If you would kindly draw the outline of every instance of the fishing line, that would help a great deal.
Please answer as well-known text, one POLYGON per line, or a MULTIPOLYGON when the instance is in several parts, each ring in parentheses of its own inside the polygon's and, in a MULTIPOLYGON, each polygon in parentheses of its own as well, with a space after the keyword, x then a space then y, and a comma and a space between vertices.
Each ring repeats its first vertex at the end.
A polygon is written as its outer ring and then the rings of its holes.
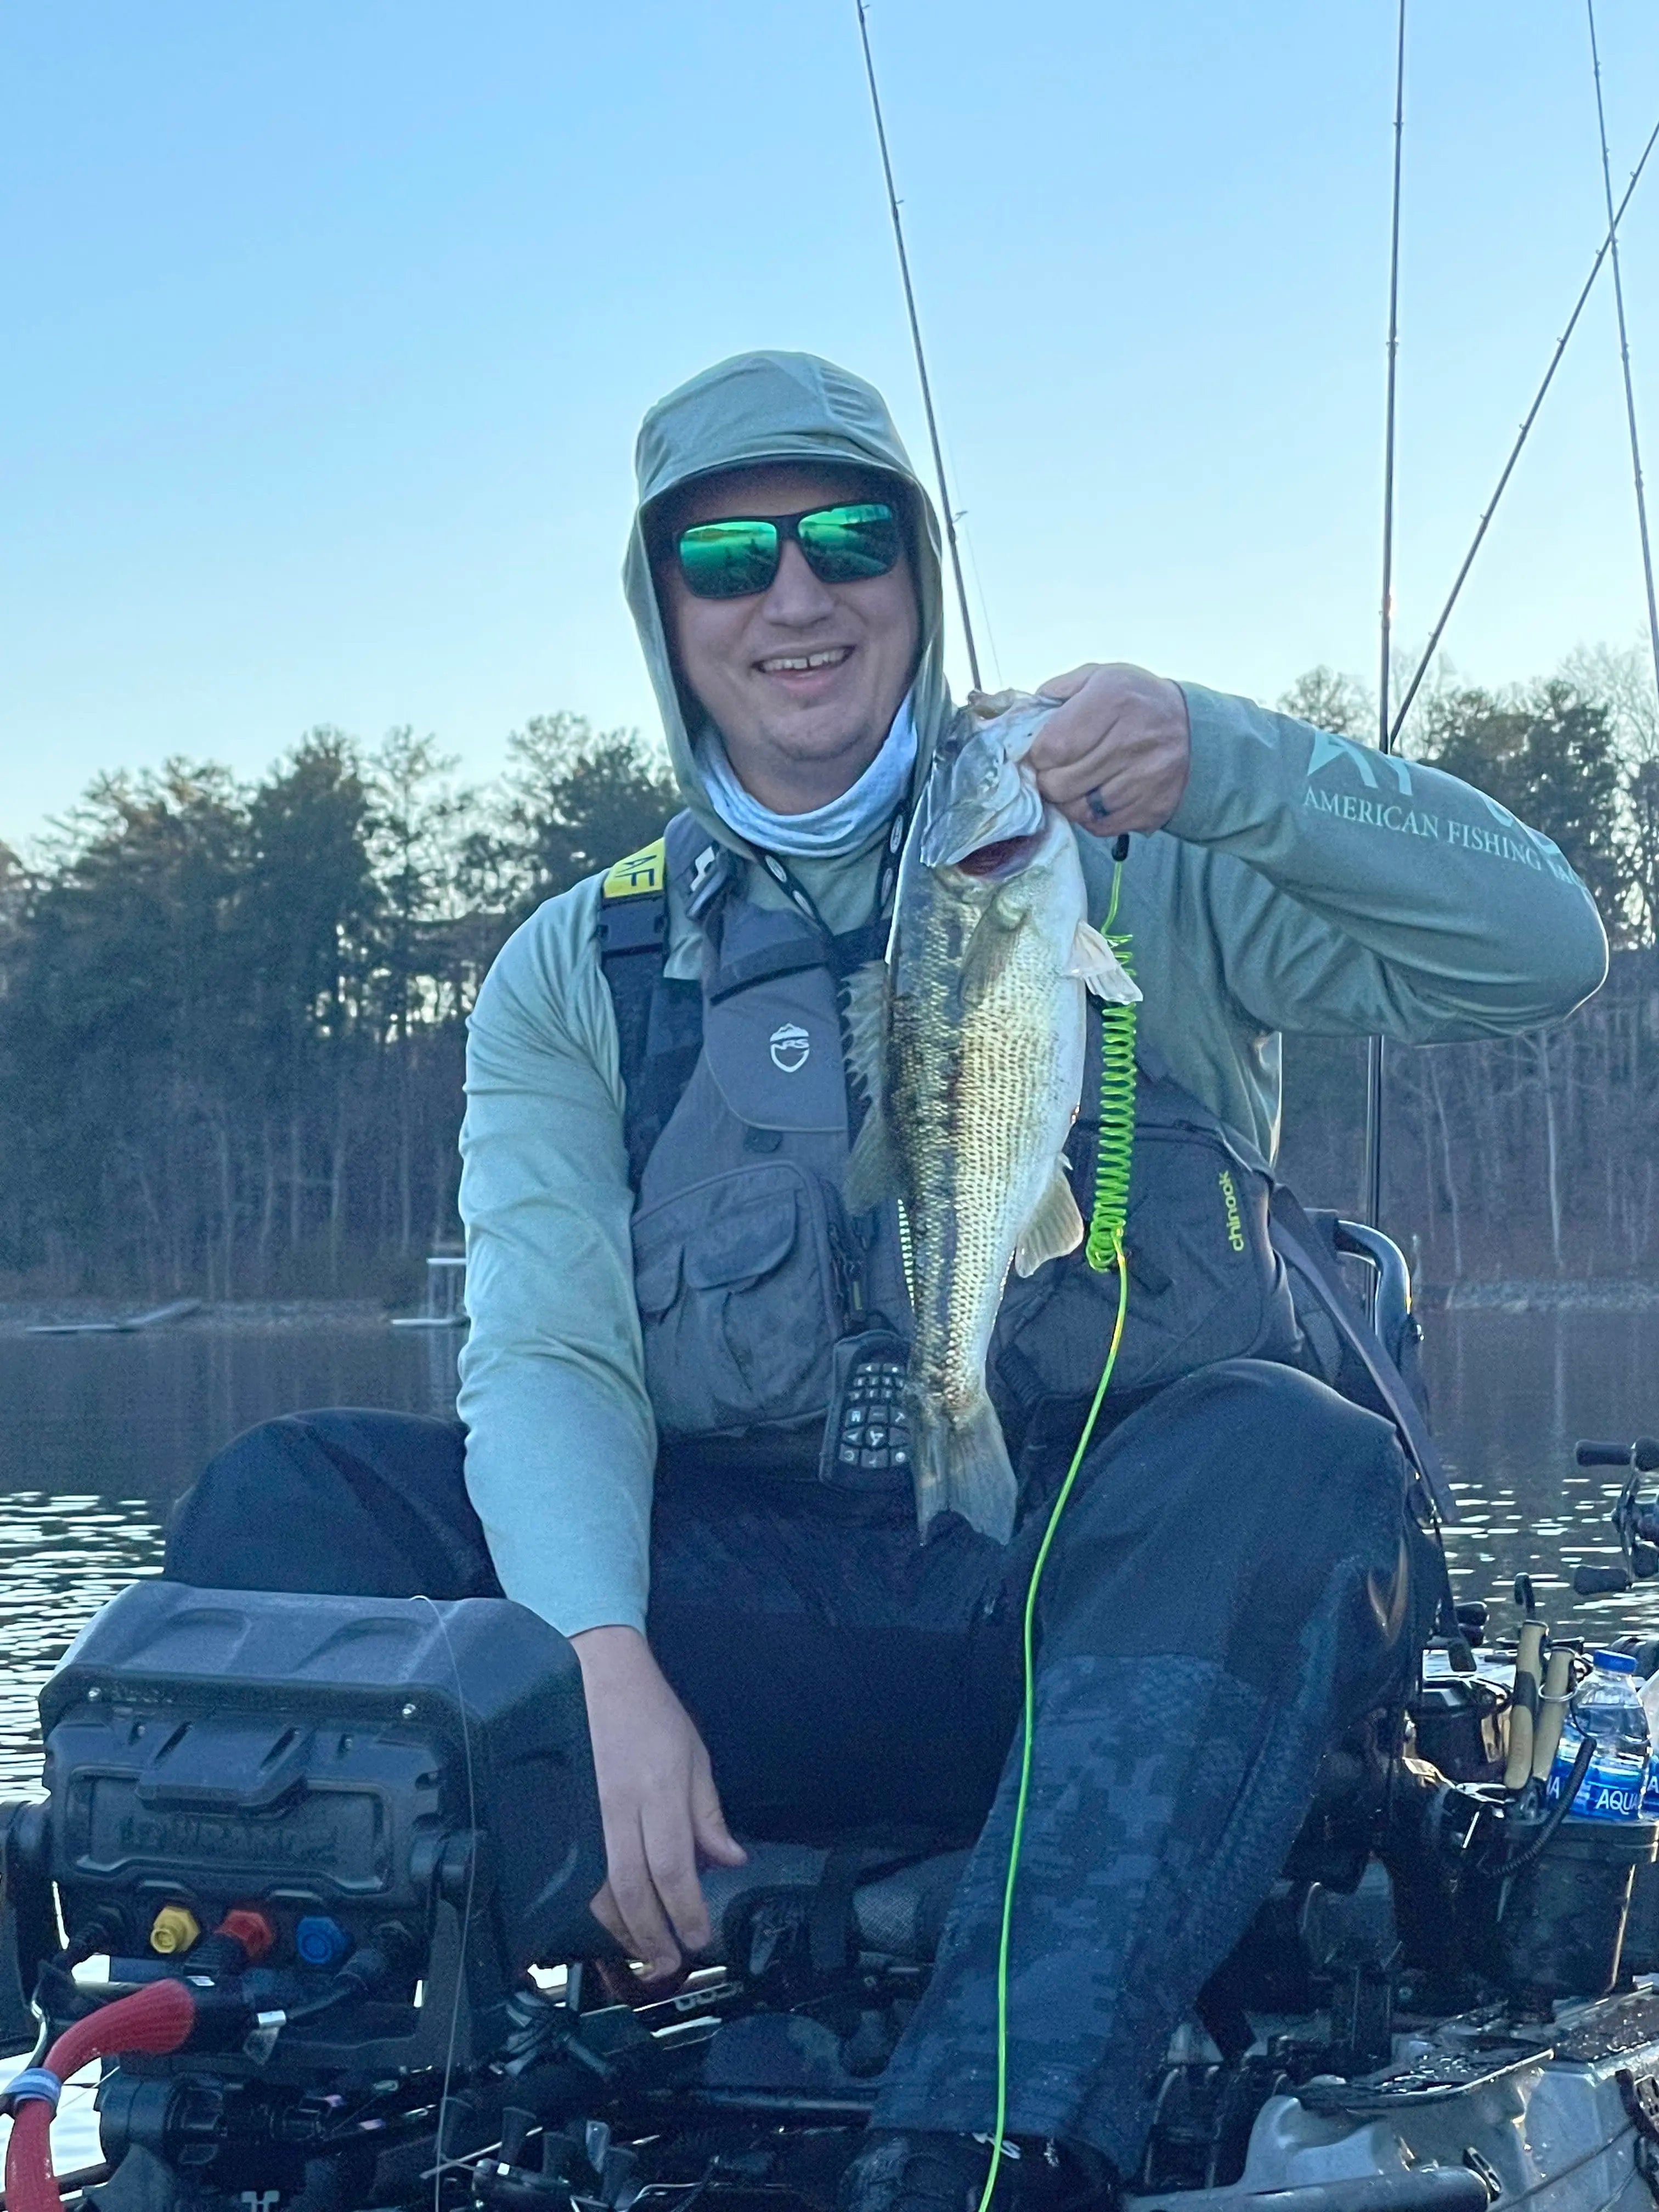
POLYGON ((1618 228, 1659 137, 1659 122, 1656 124, 1610 222, 1608 229, 1509 454, 1492 495, 1394 719, 1390 732, 1390 744, 1398 744, 1401 730, 1443 635, 1463 586, 1601 270, 1616 238, 1618 228))
MULTIPOLYGON (((1036 1607, 1041 1579, 1064 1510, 1089 1448, 1117 1361, 1127 1316, 1128 1290, 1124 1243, 1133 1138, 1136 1023, 1134 1005, 1107 1004, 1101 1011, 1101 1085, 1093 1206, 1085 1249, 1088 1265, 1097 1273, 1118 1270, 1116 1312, 1104 1364, 1082 1432, 1048 1517, 1028 1586, 1022 1623, 1023 1731, 1021 1761, 1000 1932, 997 1973, 997 2112, 989 2168, 978 2212, 988 2211, 1001 2166, 1006 2117, 1008 1967, 1013 1903, 1030 1791, 1035 1711, 1034 1656, 1036 1607)), ((981 689, 955 513, 950 497, 867 27, 867 0, 856 0, 860 41, 939 497, 973 684, 981 689)), ((1128 972, 1131 939, 1110 933, 1118 911, 1127 837, 1114 841, 1112 890, 1101 933, 1128 972)), ((906 1278, 915 1293, 909 1224, 901 1204, 899 1230, 906 1278)))
MULTIPOLYGON (((1064 1510, 1090 1447, 1116 1364, 1127 1319, 1128 1279, 1124 1241, 1133 1152, 1136 1006, 1132 1004, 1105 1004, 1101 1010, 1101 1091, 1094 1200, 1085 1250, 1088 1265, 1098 1273, 1117 1269, 1118 1290, 1115 1314, 1104 1365, 1082 1431, 1048 1517, 1028 1585, 1022 1621, 1023 1703, 1020 1766, 1000 1929, 996 1990, 997 2102, 989 2168, 976 2212, 988 2212, 1003 2160, 1007 2105, 1008 2045, 1008 1977, 1013 1906, 1030 1784, 1035 1714, 1034 1652, 1036 1610, 1040 1583, 1064 1510)), ((1126 837, 1115 842, 1112 891, 1101 932, 1127 973, 1132 941, 1127 933, 1111 933, 1119 907, 1126 837)))
POLYGON ((1632 467, 1656 684, 1659 685, 1659 606, 1656 603, 1655 582, 1633 387, 1633 384, 1611 181, 1611 172, 1593 0, 1586 0, 1606 207, 1609 223, 1610 254, 1632 467))
POLYGON ((876 129, 914 350, 939 491, 941 519, 951 557, 973 686, 978 691, 981 684, 954 513, 948 489, 940 440, 937 425, 902 222, 868 33, 866 0, 856 0, 858 21, 872 113, 876 129))
MULTIPOLYGON (((1385 756, 1393 749, 1389 706, 1391 652, 1397 367, 1399 340, 1399 295, 1406 24, 1406 0, 1398 2, 1386 386, 1379 669, 1379 748, 1385 756)), ((1380 1227, 1382 1213, 1385 1042, 1380 1032, 1368 1039, 1364 1150, 1364 1219, 1373 1227, 1380 1227)))
POLYGON ((441 1635, 453 1672, 461 1733, 470 1836, 466 1882, 461 1915, 453 1998, 448 2027, 445 2061, 439 2096, 436 2144, 438 2160, 433 2171, 433 2212, 441 2212, 443 2177, 447 2166, 458 2162, 444 2159, 443 2146, 447 2103, 453 2078, 465 1982, 465 1962, 473 1909, 477 1868, 478 1827, 473 1756, 464 1681, 446 1619, 435 1601, 423 1593, 419 1599, 428 1606, 441 1635))

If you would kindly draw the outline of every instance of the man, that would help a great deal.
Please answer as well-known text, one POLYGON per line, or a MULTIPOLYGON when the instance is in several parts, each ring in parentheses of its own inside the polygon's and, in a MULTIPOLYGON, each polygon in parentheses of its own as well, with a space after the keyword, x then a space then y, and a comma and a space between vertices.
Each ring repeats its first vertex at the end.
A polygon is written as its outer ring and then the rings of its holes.
MULTIPOLYGON (((653 408, 639 440, 640 504, 625 578, 688 810, 668 839, 666 944, 647 944, 646 997, 622 1006, 629 885, 590 880, 540 908, 501 951, 472 1018, 461 1202, 469 1237, 465 1487, 453 1432, 396 1417, 320 1413, 267 1426, 222 1455, 180 1514, 168 1571, 189 1579, 449 1595, 502 1588, 573 1638, 586 1686, 610 1871, 595 1911, 654 1978, 709 1942, 698 1866, 740 1863, 739 1834, 823 1835, 885 1820, 978 1837, 927 1993, 884 2073, 871 2142, 848 2176, 854 2212, 959 2206, 982 2182, 994 2109, 997 1933, 1011 1838, 1021 1610, 1038 1537, 1105 1350, 1107 1306, 1073 1262, 1053 1261, 1005 1305, 992 1370, 1028 1507, 1006 1551, 947 1516, 919 1540, 902 1470, 857 1489, 817 1479, 838 1344, 908 1325, 893 1219, 846 1220, 837 1182, 852 1131, 834 1021, 838 984, 882 943, 894 847, 946 718, 937 525, 878 394, 812 356, 755 353, 718 365, 653 408)), ((1107 841, 1130 835, 1117 924, 1132 931, 1140 986, 1146 1208, 1131 1239, 1132 1306, 1145 1337, 1066 1506, 1042 1584, 1030 1793, 1007 1984, 1010 2135, 1073 2145, 1131 2170, 1146 2129, 1148 2073, 1270 1885, 1297 1829, 1322 1746, 1402 1679, 1411 1656, 1405 1466, 1392 1427, 1321 1381, 1262 1231, 1284 1030, 1439 1042, 1506 1033, 1561 1017, 1601 982, 1606 945, 1591 901, 1551 845, 1467 787, 1249 705, 1115 664, 1086 663, 1040 687, 1060 702, 1031 755, 1042 791, 1076 823, 1097 922, 1113 873, 1107 841), (1222 1182, 1227 1249, 1255 1268, 1195 1308, 1196 1258, 1158 1266, 1158 1232, 1222 1182)))

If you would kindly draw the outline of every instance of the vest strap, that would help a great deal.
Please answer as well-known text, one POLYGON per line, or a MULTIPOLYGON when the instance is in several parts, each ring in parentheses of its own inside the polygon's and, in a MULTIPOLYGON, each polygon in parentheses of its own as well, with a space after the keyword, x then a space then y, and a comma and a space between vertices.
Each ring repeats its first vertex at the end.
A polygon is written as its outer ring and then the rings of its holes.
POLYGON ((666 833, 614 864, 607 872, 602 888, 602 898, 608 902, 665 894, 666 880, 666 833))
POLYGON ((612 1000, 617 1032, 619 1067, 626 1103, 630 1172, 636 1183, 643 1160, 637 1160, 640 1082, 647 1062, 651 1010, 665 962, 669 915, 665 834, 616 863, 605 874, 600 893, 599 944, 602 970, 612 1000))

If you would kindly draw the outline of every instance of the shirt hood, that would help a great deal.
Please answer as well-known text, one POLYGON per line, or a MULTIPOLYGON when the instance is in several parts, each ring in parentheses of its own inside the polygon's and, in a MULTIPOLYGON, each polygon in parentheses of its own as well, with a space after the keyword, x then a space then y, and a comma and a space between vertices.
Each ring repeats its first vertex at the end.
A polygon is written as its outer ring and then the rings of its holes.
POLYGON ((647 549, 646 516, 654 501, 696 478, 734 468, 781 462, 852 465, 898 478, 915 522, 910 546, 919 597, 921 648, 910 700, 918 738, 918 776, 923 775, 952 708, 943 673, 940 534, 938 517, 880 394, 866 380, 817 356, 759 350, 736 356, 701 373, 658 402, 645 416, 635 447, 637 505, 623 569, 624 587, 657 696, 672 765, 686 804, 718 841, 741 851, 750 850, 710 805, 676 682, 647 549))

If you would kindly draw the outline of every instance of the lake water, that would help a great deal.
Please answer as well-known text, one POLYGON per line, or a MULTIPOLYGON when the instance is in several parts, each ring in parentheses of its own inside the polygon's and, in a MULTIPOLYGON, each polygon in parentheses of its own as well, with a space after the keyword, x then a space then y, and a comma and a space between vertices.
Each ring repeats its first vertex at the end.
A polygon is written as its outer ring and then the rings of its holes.
MULTIPOLYGON (((380 1320, 329 1321, 234 1329, 188 1323, 149 1335, 0 1338, 0 1795, 36 1786, 39 1771, 33 1699, 45 1675, 90 1613, 132 1577, 159 1571, 165 1515, 210 1453, 253 1421, 304 1406, 355 1404, 431 1412, 453 1403, 454 1334, 393 1328, 380 1320)), ((1579 1435, 1625 1438, 1659 1428, 1659 1313, 1467 1311, 1428 1316, 1428 1352, 1436 1425, 1466 1517, 1449 1542, 1459 1595, 1505 1600, 1518 1570, 1533 1574, 1545 1613, 1582 1627, 1659 1629, 1659 1581, 1617 1599, 1575 1600, 1569 1585, 1575 1565, 1617 1554, 1605 1516, 1619 1486, 1604 1473, 1574 1468, 1571 1446, 1579 1435)))
MULTIPOLYGON (((160 1571, 165 1515, 211 1452, 254 1421, 305 1406, 356 1404, 431 1413, 453 1402, 453 1335, 335 1320, 233 1330, 190 1324, 149 1335, 58 1338, 0 1335, 0 1796, 37 1789, 40 1765, 33 1699, 52 1664, 94 1610, 132 1578, 160 1571)), ((1585 1631, 1659 1632, 1659 1581, 1619 1598, 1575 1600, 1569 1582, 1577 1564, 1617 1555, 1606 1514, 1620 1486, 1604 1473, 1576 1469, 1571 1450, 1577 1436, 1624 1438, 1659 1429, 1659 1312, 1520 1314, 1474 1310, 1429 1316, 1428 1355, 1436 1425, 1465 1517, 1448 1542, 1459 1595, 1507 1601, 1516 1571, 1531 1572, 1546 1614, 1585 1631)), ((88 2081, 70 2091, 53 2136, 63 2169, 97 2156, 88 2081)))

